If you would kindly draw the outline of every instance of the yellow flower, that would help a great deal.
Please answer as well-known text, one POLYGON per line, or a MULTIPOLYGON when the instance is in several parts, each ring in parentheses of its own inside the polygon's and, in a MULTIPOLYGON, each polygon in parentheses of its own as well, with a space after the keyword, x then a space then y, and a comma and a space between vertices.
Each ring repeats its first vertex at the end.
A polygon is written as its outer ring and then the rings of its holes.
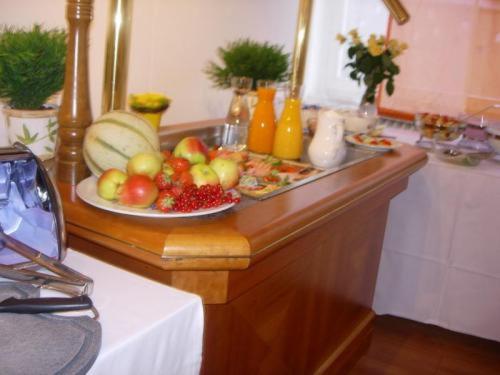
POLYGON ((358 29, 353 29, 349 31, 348 34, 349 35, 351 36, 352 44, 356 45, 361 44, 361 39, 357 30, 358 29))
POLYGON ((392 56, 396 56, 399 51, 399 43, 397 40, 393 39, 390 39, 388 43, 388 49, 392 56))
POLYGON ((340 42, 338 43, 342 44, 346 41, 346 37, 343 35, 339 33, 336 35, 336 39, 340 42))
POLYGON ((358 36, 354 37, 352 37, 352 43, 355 45, 361 44, 362 43, 360 37, 358 36))
POLYGON ((371 56, 378 56, 382 54, 384 52, 383 45, 380 45, 377 40, 375 35, 373 34, 369 36, 368 43, 368 50, 371 56))
POLYGON ((355 38, 359 38, 359 35, 357 29, 353 29, 349 31, 348 34, 349 35, 354 39, 355 38))
POLYGON ((400 55, 403 51, 407 49, 408 47, 407 43, 403 42, 399 42, 398 40, 394 39, 393 39, 388 42, 388 48, 392 56, 392 57, 396 57, 400 55))

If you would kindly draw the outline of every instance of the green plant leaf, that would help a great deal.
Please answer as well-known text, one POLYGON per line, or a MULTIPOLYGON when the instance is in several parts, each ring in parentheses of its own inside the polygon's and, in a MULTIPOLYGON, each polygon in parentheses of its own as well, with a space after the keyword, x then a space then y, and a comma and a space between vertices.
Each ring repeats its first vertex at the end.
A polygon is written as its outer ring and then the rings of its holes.
POLYGON ((44 29, 38 24, 29 29, 9 27, 0 28, 0 97, 6 98, 7 104, 15 109, 40 109, 50 96, 60 90, 63 86, 66 50, 66 32, 61 29, 44 29))
POLYGON ((376 85, 380 84, 383 80, 385 75, 378 70, 374 72, 373 77, 373 84, 376 85))
POLYGON ((393 64, 391 58, 385 53, 381 55, 382 67, 383 65, 384 69, 387 69, 393 64))
POLYGON ((48 146, 45 146, 44 148, 47 152, 52 153, 54 152, 54 149, 48 146))
POLYGON ((391 62, 391 63, 387 68, 387 69, 391 74, 392 75, 396 75, 400 73, 400 71, 399 67, 395 64, 391 62))
POLYGON ((357 49, 356 46, 351 46, 350 48, 349 46, 347 53, 349 58, 353 58, 353 57, 356 53, 357 49))
POLYGON ((55 142, 56 140, 57 133, 57 129, 52 129, 54 130, 49 131, 48 135, 49 139, 51 142, 55 142))
POLYGON ((213 61, 209 61, 204 71, 208 78, 213 82, 215 87, 225 88, 229 87, 230 78, 234 76, 245 76, 253 78, 253 88, 256 88, 257 80, 262 79, 280 82, 287 80, 289 76, 289 54, 283 52, 283 46, 270 44, 267 42, 262 43, 247 39, 240 39, 229 43, 224 47, 218 48, 217 54, 222 63, 221 65, 213 61))
POLYGON ((364 76, 364 82, 367 87, 373 85, 374 81, 373 75, 369 74, 364 76))
POLYGON ((50 117, 47 125, 47 129, 49 130, 54 127, 57 126, 57 121, 55 121, 51 118, 50 117))
POLYGON ((23 122, 23 136, 17 135, 16 136, 17 140, 26 145, 32 144, 33 143, 37 140, 38 136, 38 132, 33 135, 31 135, 29 130, 27 126, 23 122))
POLYGON ((391 79, 387 81, 386 87, 386 91, 389 96, 391 96, 394 92, 395 88, 394 85, 394 81, 391 79))
POLYGON ((375 59, 373 59, 371 55, 364 55, 360 60, 358 66, 359 70, 363 73, 365 74, 369 74, 375 66, 375 59))

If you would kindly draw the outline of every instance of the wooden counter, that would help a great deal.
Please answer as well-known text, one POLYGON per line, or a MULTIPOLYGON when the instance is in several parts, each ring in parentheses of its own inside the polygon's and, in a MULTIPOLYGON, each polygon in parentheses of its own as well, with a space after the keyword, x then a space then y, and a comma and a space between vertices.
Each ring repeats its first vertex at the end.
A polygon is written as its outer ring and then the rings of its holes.
POLYGON ((374 158, 262 202, 245 200, 233 209, 206 217, 179 219, 142 218, 115 214, 92 207, 79 200, 71 186, 59 183, 66 220, 69 246, 95 257, 169 285, 202 295, 205 305, 206 321, 203 372, 211 374, 241 373, 312 373, 339 369, 353 361, 368 344, 373 314, 371 307, 390 199, 405 189, 409 175, 425 164, 427 154, 416 148, 404 145, 398 151, 374 158))

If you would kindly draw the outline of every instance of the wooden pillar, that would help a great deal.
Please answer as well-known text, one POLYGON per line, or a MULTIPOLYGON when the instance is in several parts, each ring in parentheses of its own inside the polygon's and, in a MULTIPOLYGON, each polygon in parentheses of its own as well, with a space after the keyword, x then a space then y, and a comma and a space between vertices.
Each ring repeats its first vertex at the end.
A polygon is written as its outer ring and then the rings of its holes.
POLYGON ((88 31, 92 16, 92 6, 93 0, 67 0, 66 16, 69 25, 64 87, 61 107, 58 114, 59 129, 56 150, 56 161, 55 165, 57 181, 74 184, 90 175, 83 158, 83 141, 86 129, 92 122, 90 103, 88 71, 88 31))

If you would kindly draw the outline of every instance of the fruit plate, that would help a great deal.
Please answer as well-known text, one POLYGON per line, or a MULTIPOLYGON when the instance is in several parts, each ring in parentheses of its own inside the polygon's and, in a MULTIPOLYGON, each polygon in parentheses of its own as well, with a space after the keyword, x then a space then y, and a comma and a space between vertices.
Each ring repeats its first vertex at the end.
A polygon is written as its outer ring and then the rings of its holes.
POLYGON ((382 137, 375 137, 367 135, 362 133, 357 134, 349 135, 345 137, 346 142, 359 147, 375 151, 380 151, 385 152, 394 150, 402 145, 401 143, 393 139, 386 138, 382 137))
MULTIPOLYGON (((97 178, 93 176, 90 176, 79 183, 76 188, 76 192, 79 198, 85 202, 95 207, 112 212, 117 213, 135 216, 161 218, 170 218, 191 217, 207 215, 217 213, 228 209, 235 205, 235 203, 229 203, 208 209, 202 209, 188 213, 178 212, 165 213, 152 208, 137 208, 126 206, 110 201, 104 199, 98 196, 97 191, 97 178)), ((238 194, 235 190, 230 190, 232 194, 238 194)))

